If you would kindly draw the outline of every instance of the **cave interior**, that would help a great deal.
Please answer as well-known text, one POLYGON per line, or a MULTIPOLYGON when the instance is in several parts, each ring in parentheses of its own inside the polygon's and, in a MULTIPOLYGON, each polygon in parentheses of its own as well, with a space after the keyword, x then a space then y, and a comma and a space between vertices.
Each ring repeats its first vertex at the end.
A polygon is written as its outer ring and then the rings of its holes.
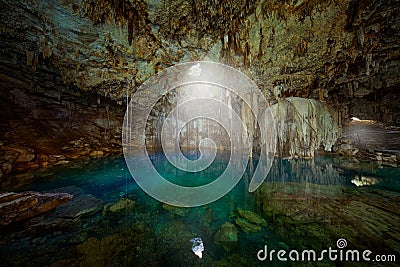
MULTIPOLYGON (((375 250, 383 255, 400 257, 400 56, 400 2, 396 0, 213 0, 0 0, 0 129, 0 253, 8 266, 21 266, 30 263, 34 266, 198 266, 241 266, 262 264, 255 253, 268 242, 277 249, 320 247, 321 242, 328 247, 342 237, 354 248, 375 250), (268 108, 274 119, 276 142, 273 147, 271 178, 251 196, 245 195, 244 205, 212 206, 185 208, 140 199, 139 195, 119 188, 115 197, 105 183, 101 197, 81 186, 62 182, 63 186, 41 187, 42 181, 63 180, 63 174, 74 170, 118 168, 122 173, 109 174, 132 182, 123 158, 124 117, 156 99, 145 120, 145 147, 151 155, 163 152, 161 130, 167 116, 185 97, 183 90, 172 90, 160 97, 153 95, 146 82, 176 66, 190 62, 211 62, 228 66, 248 77, 266 101, 258 102, 252 93, 247 100, 232 93, 223 93, 221 88, 196 95, 196 87, 187 86, 192 97, 209 96, 219 99, 235 111, 247 130, 252 160, 257 161, 266 140, 263 129, 254 117, 254 109, 268 108), (187 241, 201 232, 205 237, 205 253, 201 259, 192 253, 187 241), (138 91, 150 92, 143 102, 129 102, 138 91), (190 220, 199 220, 198 229, 189 228, 190 220), (218 216, 218 208, 228 209, 231 214, 218 216), (324 157, 332 158, 327 164, 324 157)), ((199 140, 205 137, 214 138, 218 151, 235 148, 229 141, 229 132, 214 121, 201 118, 181 126, 186 129, 177 134, 180 150, 199 152, 199 140)), ((242 138, 239 131, 230 141, 242 138)), ((207 110, 206 106, 195 106, 190 108, 207 110)))

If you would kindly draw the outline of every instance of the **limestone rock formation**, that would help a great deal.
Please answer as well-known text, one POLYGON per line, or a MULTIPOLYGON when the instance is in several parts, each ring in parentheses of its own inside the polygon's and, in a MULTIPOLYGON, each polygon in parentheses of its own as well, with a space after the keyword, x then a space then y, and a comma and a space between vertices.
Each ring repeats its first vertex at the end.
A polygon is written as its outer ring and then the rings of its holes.
POLYGON ((273 114, 278 134, 279 152, 283 153, 287 152, 290 156, 309 157, 313 157, 315 150, 319 149, 327 151, 331 151, 340 133, 338 121, 338 114, 327 105, 319 101, 312 99, 307 99, 295 97, 292 97, 280 100, 276 104, 270 107, 273 114))
POLYGON ((6 85, 27 85, 27 90, 31 91, 35 88, 42 94, 59 101, 69 94, 82 94, 77 88, 120 101, 124 100, 126 90, 133 91, 144 81, 159 70, 175 63, 206 58, 240 67, 255 80, 264 85, 264 90, 273 97, 286 96, 306 96, 330 100, 331 92, 335 92, 335 98, 343 96, 349 111, 360 112, 359 107, 349 105, 348 101, 368 102, 370 96, 380 92, 384 93, 380 115, 387 114, 383 109, 393 107, 387 101, 393 87, 398 83, 396 58, 399 53, 397 32, 399 25, 397 0, 361 2, 356 1, 248 1, 225 1, 218 3, 195 1, 190 5, 185 1, 122 0, 118 1, 105 0, 97 1, 42 1, 38 2, 2 0, 3 4, 1 39, 9 42, 1 44, 8 49, 2 58, 4 62, 3 71, 12 70, 13 66, 22 65, 25 75, 18 78, 16 72, 4 72, 2 79, 6 85), (30 32, 32 24, 37 25, 35 32, 30 32), (51 74, 58 79, 49 79, 51 74))
POLYGON ((335 189, 336 186, 328 185, 289 183, 264 183, 260 189, 258 199, 265 215, 272 220, 273 224, 277 226, 275 230, 279 237, 290 247, 298 245, 290 242, 301 238, 312 241, 314 248, 324 248, 333 240, 338 239, 337 233, 342 233, 348 241, 348 247, 356 247, 361 250, 373 246, 376 252, 390 248, 385 253, 392 254, 399 253, 400 230, 398 226, 398 220, 400 212, 398 204, 400 199, 397 193, 383 190, 379 191, 367 188, 352 190, 335 189))
POLYGON ((127 210, 131 210, 135 207, 136 203, 136 202, 130 199, 126 198, 123 198, 118 201, 118 202, 104 206, 103 214, 110 212, 114 213, 123 211, 127 210))
POLYGON ((223 247, 225 251, 230 251, 236 247, 237 246, 238 238, 238 232, 235 226, 235 225, 232 224, 228 222, 224 222, 226 223, 222 224, 214 236, 214 242, 219 245, 223 247))
POLYGON ((235 222, 240 228, 243 232, 248 233, 253 233, 261 231, 262 227, 258 225, 256 225, 252 223, 245 219, 241 218, 237 218, 236 217, 235 222))
POLYGON ((67 193, 50 193, 28 192, 17 193, 11 192, 0 193, 0 227, 8 225, 11 223, 20 221, 37 215, 48 211, 53 209, 62 204, 72 199, 73 196, 67 193))
POLYGON ((56 216, 60 218, 75 218, 93 215, 103 209, 103 201, 91 195, 87 195, 81 194, 83 195, 79 195, 58 209, 56 211, 56 216))
MULTIPOLYGON (((35 156, 31 164, 26 164, 24 168, 36 168, 53 164, 47 159, 51 155, 64 155, 68 161, 102 149, 105 155, 113 151, 121 152, 121 125, 127 99, 145 80, 161 70, 178 63, 203 59, 224 63, 241 70, 255 82, 271 104, 289 97, 301 97, 324 101, 337 111, 339 125, 353 116, 363 119, 371 119, 390 124, 400 124, 398 88, 400 84, 399 44, 400 6, 397 0, 358 1, 354 0, 252 1, 188 1, 119 0, 21 1, 1 0, 0 23, 0 85, 2 89, 0 93, 0 140, 4 145, 17 144, 35 149, 35 156), (84 147, 75 147, 71 142, 85 138, 84 147)), ((316 138, 307 148, 302 145, 309 139, 293 138, 295 144, 287 146, 292 155, 310 156, 321 143, 327 151, 331 145, 330 139, 316 138)), ((2 161, 0 177, 18 171, 7 161, 2 161)))
POLYGON ((400 145, 400 128, 393 126, 386 126, 382 123, 372 120, 361 120, 357 118, 353 118, 353 120, 343 125, 343 134, 337 149, 340 154, 352 156, 357 155, 359 158, 377 161, 380 165, 382 164, 395 167, 400 163, 400 153, 399 149, 400 145))
POLYGON ((191 211, 190 208, 180 207, 178 207, 166 204, 162 204, 162 208, 167 211, 172 215, 177 215, 181 217, 186 217, 189 213, 191 211))
POLYGON ((243 218, 254 224, 262 226, 266 226, 267 224, 264 218, 263 218, 254 212, 248 210, 240 209, 240 207, 237 211, 238 215, 243 218))

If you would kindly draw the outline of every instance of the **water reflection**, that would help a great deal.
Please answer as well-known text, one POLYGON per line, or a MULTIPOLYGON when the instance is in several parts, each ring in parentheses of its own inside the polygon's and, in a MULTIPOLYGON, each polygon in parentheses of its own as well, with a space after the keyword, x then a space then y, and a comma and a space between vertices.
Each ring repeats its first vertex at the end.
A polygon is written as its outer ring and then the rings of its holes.
POLYGON ((334 166, 335 160, 329 157, 318 157, 314 159, 275 159, 274 163, 268 176, 266 181, 275 182, 286 182, 309 183, 328 185, 344 185, 345 183, 344 178, 334 166))
POLYGON ((374 185, 379 183, 379 179, 375 178, 376 177, 360 176, 355 176, 354 179, 351 180, 352 183, 359 187, 360 186, 369 186, 374 185))
MULTIPOLYGON (((82 208, 91 209, 84 201, 89 196, 102 200, 105 206, 99 212, 66 219, 61 209, 27 222, 0 236, 0 256, 5 266, 44 266, 59 262, 72 265, 105 266, 236 266, 265 266, 265 262, 258 262, 255 254, 267 244, 270 249, 280 249, 284 245, 292 249, 324 249, 335 246, 337 238, 345 238, 348 242, 348 247, 356 249, 371 249, 375 253, 400 253, 399 205, 399 170, 390 168, 378 169, 355 167, 351 169, 342 168, 343 160, 330 157, 318 156, 313 160, 294 159, 290 160, 276 159, 264 184, 252 194, 248 192, 249 183, 257 163, 257 158, 250 159, 245 175, 232 191, 217 201, 207 205, 189 209, 172 207, 156 201, 140 190, 129 175, 122 158, 103 159, 79 169, 55 169, 54 176, 34 183, 24 190, 77 192, 74 197, 76 213, 82 208), (201 260, 192 253, 190 241, 194 237, 201 237, 206 247, 201 260), (236 244, 225 245, 223 237, 230 235, 230 230, 237 237, 236 244), (355 186, 361 184, 369 186, 355 186)), ((171 179, 181 180, 192 184, 208 182, 225 170, 228 158, 222 154, 217 154, 217 161, 210 166, 204 176, 186 176, 179 170, 172 170, 162 154, 154 154, 151 159, 156 168, 169 173, 171 179)))

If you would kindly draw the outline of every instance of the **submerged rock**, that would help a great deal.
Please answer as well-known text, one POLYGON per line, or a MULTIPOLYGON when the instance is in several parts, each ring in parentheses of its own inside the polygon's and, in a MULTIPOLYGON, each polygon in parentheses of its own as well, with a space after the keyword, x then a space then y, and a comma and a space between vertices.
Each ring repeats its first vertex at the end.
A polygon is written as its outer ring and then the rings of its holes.
POLYGON ((218 245, 222 246, 225 251, 230 251, 236 247, 238 242, 238 231, 236 227, 232 223, 226 222, 218 229, 218 230, 214 236, 214 242, 218 245))
POLYGON ((93 215, 103 209, 103 201, 100 199, 98 199, 91 195, 78 195, 71 201, 59 207, 56 211, 56 216, 62 218, 74 218, 93 215))
MULTIPOLYGON (((150 236, 150 230, 143 223, 138 223, 129 228, 124 231, 120 231, 103 237, 90 237, 76 247, 78 254, 79 266, 152 266, 160 266, 163 264, 156 262, 160 256, 160 250, 152 246, 155 251, 148 250, 143 244, 154 244, 154 236, 150 236)), ((81 238, 77 236, 78 240, 88 237, 84 234, 81 238)), ((78 241, 73 238, 72 242, 78 241)))
POLYGON ((252 233, 260 231, 262 228, 261 226, 254 224, 250 222, 245 219, 241 218, 237 218, 235 221, 236 224, 241 228, 243 232, 248 233, 252 233))
MULTIPOLYGON (((109 266, 110 264, 113 266, 129 265, 126 261, 125 257, 117 257, 114 255, 129 255, 128 252, 130 249, 132 252, 133 246, 129 244, 121 233, 117 233, 100 239, 93 237, 91 237, 81 244, 76 247, 82 256, 80 260, 81 265, 86 266, 109 266)), ((132 256, 127 257, 132 259, 132 256)))
POLYGON ((31 235, 34 234, 44 234, 53 233, 57 231, 74 231, 78 230, 81 226, 81 220, 74 218, 60 218, 53 215, 48 216, 42 216, 31 219, 28 223, 26 227, 27 231, 26 233, 31 235))
POLYGON ((263 227, 267 225, 266 220, 262 218, 262 217, 251 211, 238 208, 237 212, 239 216, 235 221, 235 222, 241 229, 243 231, 246 233, 256 232, 260 231, 263 227))
POLYGON ((251 211, 242 209, 239 208, 238 211, 237 210, 239 216, 247 220, 252 223, 257 224, 255 225, 265 226, 267 225, 266 221, 262 217, 251 211))
POLYGON ((163 204, 162 207, 162 208, 166 210, 172 214, 177 215, 183 217, 187 216, 189 214, 190 210, 189 208, 185 208, 172 206, 167 204, 163 204))
POLYGON ((335 186, 310 184, 290 183, 269 183, 261 185, 258 197, 259 204, 263 207, 264 213, 274 222, 275 232, 280 240, 284 240, 279 245, 287 250, 286 247, 298 246, 297 242, 292 244, 290 240, 311 240, 313 248, 321 248, 338 238, 338 232, 347 238, 348 247, 356 247, 360 249, 367 249, 373 247, 377 251, 385 251, 385 253, 399 253, 400 231, 398 224, 400 216, 399 195, 393 192, 365 187, 359 187, 355 189, 337 190, 335 186))
POLYGON ((73 195, 66 193, 50 193, 28 192, 16 193, 12 192, 0 193, 0 226, 5 226, 11 223, 20 221, 37 215, 48 211, 53 209, 62 204, 72 199, 73 195))
POLYGON ((103 214, 108 212, 117 213, 115 212, 120 212, 124 210, 129 210, 134 208, 136 204, 136 202, 127 198, 122 198, 117 202, 113 204, 109 204, 104 207, 103 214))

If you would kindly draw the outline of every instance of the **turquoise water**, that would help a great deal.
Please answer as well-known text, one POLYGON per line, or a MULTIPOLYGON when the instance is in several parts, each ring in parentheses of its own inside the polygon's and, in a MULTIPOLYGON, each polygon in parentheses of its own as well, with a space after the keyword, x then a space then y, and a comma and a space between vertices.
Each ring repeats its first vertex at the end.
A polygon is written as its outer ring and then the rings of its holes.
MULTIPOLYGON (((337 238, 346 238, 351 247, 364 249, 370 244, 377 252, 396 255, 400 260, 399 227, 400 218, 397 210, 389 205, 385 210, 380 207, 389 201, 400 200, 400 170, 395 168, 381 167, 371 164, 349 164, 343 159, 318 155, 314 160, 290 160, 276 159, 263 187, 253 193, 248 193, 247 187, 252 171, 257 164, 256 160, 250 161, 245 175, 232 191, 222 198, 208 205, 194 208, 173 208, 156 201, 141 190, 133 180, 122 157, 95 160, 83 165, 60 167, 36 173, 37 181, 21 190, 68 192, 73 194, 78 207, 85 208, 87 196, 103 202, 97 211, 72 218, 64 215, 62 206, 42 216, 37 220, 24 222, 3 231, 0 246, 1 266, 49 266, 55 263, 61 265, 96 266, 302 266, 306 263, 273 261, 264 262, 257 260, 257 252, 266 245, 271 249, 321 249, 335 246, 337 238), (238 212, 238 208, 253 212, 265 220, 267 224, 248 234, 238 223, 238 219, 243 219, 238 212), (216 239, 217 231, 227 221, 237 228, 237 240, 229 244, 230 248, 226 249, 216 239), (192 253, 190 239, 201 236, 205 246, 204 257, 200 259, 192 253), (381 226, 361 228, 369 224, 377 225, 374 218, 362 205, 382 213, 386 221, 380 222, 381 226), (127 199, 135 203, 131 206, 113 212, 108 211, 110 206, 127 199), (382 240, 385 235, 391 235, 388 242, 382 240), (352 208, 354 201, 361 203, 353 206, 361 209, 352 208), (355 217, 363 219, 351 221, 355 217)), ((154 154, 151 159, 156 169, 172 182, 188 186, 196 186, 210 182, 222 173, 228 162, 228 156, 219 154, 217 160, 203 173, 185 173, 172 167, 162 154, 154 154)), ((325 259, 320 264, 327 266, 338 264, 325 259)), ((196 158, 195 153, 188 157, 196 158)), ((317 263, 308 261, 311 266, 317 263)))

